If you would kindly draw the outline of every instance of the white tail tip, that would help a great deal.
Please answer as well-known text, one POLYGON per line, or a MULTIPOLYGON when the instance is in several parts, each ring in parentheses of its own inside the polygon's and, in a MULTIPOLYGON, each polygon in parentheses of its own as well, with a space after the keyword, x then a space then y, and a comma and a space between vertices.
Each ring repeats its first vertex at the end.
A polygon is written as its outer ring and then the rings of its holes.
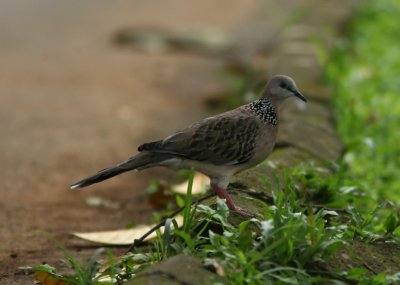
POLYGON ((70 189, 73 190, 79 188, 80 188, 80 184, 74 184, 70 186, 70 189))

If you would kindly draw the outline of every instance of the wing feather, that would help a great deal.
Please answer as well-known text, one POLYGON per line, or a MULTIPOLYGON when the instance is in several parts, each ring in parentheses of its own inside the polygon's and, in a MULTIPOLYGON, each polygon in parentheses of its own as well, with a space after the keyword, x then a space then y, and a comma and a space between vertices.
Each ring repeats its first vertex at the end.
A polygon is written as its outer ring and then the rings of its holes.
POLYGON ((232 165, 245 163, 251 159, 254 154, 256 146, 256 139, 259 134, 259 123, 255 117, 244 114, 237 114, 233 116, 227 112, 221 115, 205 119, 197 123, 186 129, 172 135, 163 140, 144 144, 139 147, 139 151, 148 151, 169 154, 187 159, 200 161, 220 165, 225 164, 232 165))

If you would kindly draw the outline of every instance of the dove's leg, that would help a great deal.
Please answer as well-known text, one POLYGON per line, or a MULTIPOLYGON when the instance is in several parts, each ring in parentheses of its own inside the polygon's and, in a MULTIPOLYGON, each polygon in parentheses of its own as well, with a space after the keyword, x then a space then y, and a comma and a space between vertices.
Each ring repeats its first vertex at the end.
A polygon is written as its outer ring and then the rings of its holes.
POLYGON ((225 199, 228 207, 231 210, 239 213, 249 217, 253 217, 255 216, 248 211, 247 210, 240 207, 235 204, 232 198, 227 192, 226 190, 218 186, 217 184, 211 183, 211 186, 212 188, 218 196, 219 197, 225 199))

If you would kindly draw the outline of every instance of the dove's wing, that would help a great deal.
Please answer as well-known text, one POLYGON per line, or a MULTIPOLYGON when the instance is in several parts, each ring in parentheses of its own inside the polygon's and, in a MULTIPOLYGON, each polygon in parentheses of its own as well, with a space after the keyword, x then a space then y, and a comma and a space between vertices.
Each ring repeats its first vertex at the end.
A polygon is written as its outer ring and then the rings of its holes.
POLYGON ((237 114, 233 115, 229 112, 202 120, 188 128, 174 134, 162 140, 144 144, 139 147, 139 151, 145 151, 168 154, 187 159, 210 163, 217 165, 232 165, 245 163, 253 157, 256 146, 256 139, 260 131, 260 123, 255 116, 250 116, 242 111, 236 109, 237 114))

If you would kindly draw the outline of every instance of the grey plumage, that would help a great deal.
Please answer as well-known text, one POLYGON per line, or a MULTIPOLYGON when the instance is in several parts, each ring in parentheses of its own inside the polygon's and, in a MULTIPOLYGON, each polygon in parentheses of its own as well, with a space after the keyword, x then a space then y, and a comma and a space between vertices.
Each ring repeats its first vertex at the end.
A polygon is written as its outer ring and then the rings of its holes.
POLYGON ((259 129, 256 120, 241 112, 236 111, 213 117, 204 120, 163 140, 158 141, 141 145, 138 149, 140 152, 146 151, 163 154, 169 154, 184 159, 194 160, 217 165, 236 165, 247 162, 252 156, 256 145, 256 139, 259 133, 259 129))
POLYGON ((140 170, 155 166, 164 166, 177 169, 193 167, 211 178, 211 185, 219 196, 225 198, 230 209, 246 214, 247 211, 236 206, 226 191, 230 177, 240 171, 256 165, 264 160, 272 151, 276 139, 279 114, 279 105, 285 99, 291 96, 295 96, 306 102, 304 97, 298 90, 293 80, 289 76, 277 75, 272 78, 266 86, 262 98, 233 110, 211 117, 202 120, 162 140, 143 144, 138 149, 139 153, 126 161, 115 166, 101 171, 72 185, 71 189, 81 188, 105 180, 122 173, 132 170, 140 170))

